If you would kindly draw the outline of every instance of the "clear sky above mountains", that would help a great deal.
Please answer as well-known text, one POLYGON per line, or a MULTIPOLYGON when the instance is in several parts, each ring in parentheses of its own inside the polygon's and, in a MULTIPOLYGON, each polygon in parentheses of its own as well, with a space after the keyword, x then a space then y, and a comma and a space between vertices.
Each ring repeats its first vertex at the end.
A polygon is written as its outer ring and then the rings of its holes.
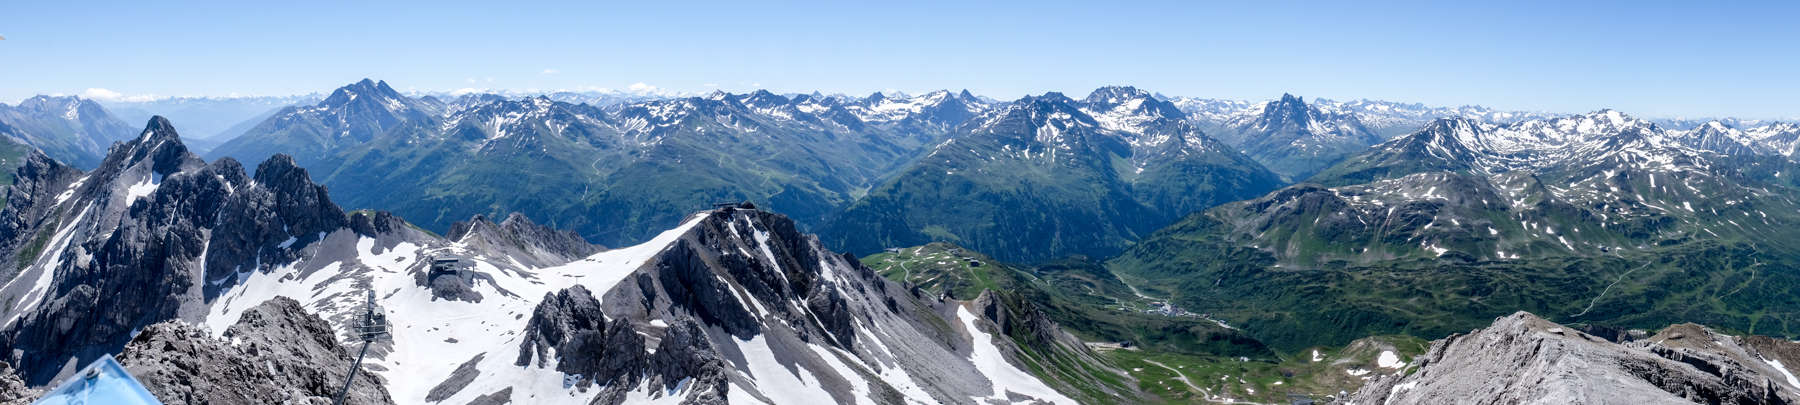
POLYGON ((1577 112, 1609 107, 1645 116, 1800 117, 1800 25, 1792 22, 1800 3, 1573 2, 1467 4, 1463 2, 1363 4, 1292 1, 1276 5, 1187 2, 1108 4, 1062 2, 828 3, 739 4, 735 3, 461 2, 279 2, 198 1, 175 3, 20 1, 0 6, 0 100, 11 103, 34 94, 83 94, 104 97, 307 93, 325 91, 365 77, 384 79, 403 90, 508 89, 624 89, 636 85, 683 92, 769 90, 862 94, 882 90, 962 89, 1002 99, 1055 90, 1079 95, 1104 84, 1129 84, 1173 95, 1267 100, 1287 91, 1312 98, 1370 98, 1444 105, 1480 104, 1498 108, 1577 112))

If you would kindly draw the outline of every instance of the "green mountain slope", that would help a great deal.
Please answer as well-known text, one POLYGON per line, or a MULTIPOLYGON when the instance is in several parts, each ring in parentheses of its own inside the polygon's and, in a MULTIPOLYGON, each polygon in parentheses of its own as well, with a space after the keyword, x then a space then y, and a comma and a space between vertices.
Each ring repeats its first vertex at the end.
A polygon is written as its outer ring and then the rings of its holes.
POLYGON ((1280 184, 1277 176, 1229 147, 1201 133, 1177 108, 1138 89, 1105 87, 1081 102, 1056 93, 1021 99, 968 122, 917 161, 829 220, 820 237, 839 248, 865 255, 889 247, 946 241, 991 253, 1004 260, 1030 262, 1077 254, 1095 256, 1112 255, 1161 225, 1191 211, 1260 194, 1280 184))
POLYGON ((1078 365, 1099 361, 1126 372, 1146 398, 1083 398, 1090 403, 1217 403, 1226 400, 1281 403, 1300 398, 1322 400, 1341 391, 1354 390, 1365 382, 1357 376, 1395 366, 1378 361, 1384 352, 1404 361, 1424 352, 1424 340, 1405 336, 1382 336, 1359 339, 1347 345, 1310 347, 1278 353, 1240 331, 1200 315, 1165 306, 1163 300, 1141 295, 1098 263, 1078 259, 1064 260, 1028 268, 998 262, 985 254, 942 242, 913 247, 892 249, 863 258, 863 263, 888 278, 916 285, 915 294, 940 294, 998 302, 1017 314, 1037 313, 1074 334, 1102 356, 1098 359, 1082 359, 1030 335, 1029 328, 1020 328, 1013 337, 1028 351, 1034 364, 1052 364, 1057 366, 1033 368, 1048 381, 1078 382, 1091 380, 1071 377, 1097 374, 1078 365))
POLYGON ((1800 285, 1793 258, 1800 249, 1790 225, 1800 220, 1800 191, 1773 173, 1795 168, 1785 159, 1726 156, 1671 143, 1659 127, 1609 111, 1498 127, 1457 120, 1441 121, 1321 172, 1312 182, 1200 213, 1156 233, 1107 265, 1146 292, 1172 295, 1177 303, 1197 311, 1209 311, 1278 348, 1341 344, 1361 336, 1392 333, 1437 336, 1478 327, 1498 316, 1525 309, 1559 321, 1648 328, 1689 320, 1762 334, 1800 335, 1800 300, 1790 300, 1800 285))

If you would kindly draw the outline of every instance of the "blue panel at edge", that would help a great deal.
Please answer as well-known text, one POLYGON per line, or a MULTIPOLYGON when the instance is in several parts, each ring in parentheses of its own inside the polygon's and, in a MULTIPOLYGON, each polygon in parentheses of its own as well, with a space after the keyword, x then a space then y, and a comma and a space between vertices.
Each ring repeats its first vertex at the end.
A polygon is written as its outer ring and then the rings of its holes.
POLYGON ((163 405, 160 401, 153 396, 110 355, 105 355, 68 379, 32 404, 35 405, 163 405))

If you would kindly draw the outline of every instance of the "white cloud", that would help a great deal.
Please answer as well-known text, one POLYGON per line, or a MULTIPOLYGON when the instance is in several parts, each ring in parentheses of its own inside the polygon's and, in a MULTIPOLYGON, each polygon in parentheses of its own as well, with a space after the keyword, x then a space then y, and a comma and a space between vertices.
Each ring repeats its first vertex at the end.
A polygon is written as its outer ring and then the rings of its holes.
POLYGON ((471 77, 464 79, 468 83, 474 84, 472 83, 476 83, 479 81, 475 78, 471 77))
POLYGON ((654 93, 658 90, 656 86, 646 84, 646 83, 641 82, 630 84, 627 89, 628 91, 636 93, 654 93))
POLYGON ((560 70, 551 68, 546 68, 539 74, 544 75, 555 75, 560 73, 560 70))
POLYGON ((116 99, 122 97, 122 94, 108 89, 100 88, 88 88, 81 95, 86 98, 108 100, 116 99))
POLYGON ((104 88, 88 88, 80 94, 81 97, 91 99, 105 101, 130 102, 145 102, 159 99, 159 97, 152 95, 128 95, 104 88))

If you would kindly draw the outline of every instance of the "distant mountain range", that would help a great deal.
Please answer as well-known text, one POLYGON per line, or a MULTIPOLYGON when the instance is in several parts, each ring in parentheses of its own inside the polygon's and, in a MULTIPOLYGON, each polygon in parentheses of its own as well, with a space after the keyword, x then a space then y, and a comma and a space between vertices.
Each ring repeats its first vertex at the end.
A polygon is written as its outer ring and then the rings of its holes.
POLYGON ((180 123, 190 135, 189 144, 199 140, 211 146, 242 134, 248 127, 264 120, 283 107, 316 102, 323 96, 315 93, 306 95, 226 97, 177 97, 148 100, 127 100, 99 101, 117 116, 129 122, 140 122, 159 115, 180 123))
POLYGON ((1117 252, 1150 231, 1188 212, 1256 195, 1281 185, 1280 178, 1225 144, 1206 135, 1175 106, 1144 91, 1127 87, 1101 88, 1079 102, 1056 92, 1001 105, 960 126, 908 167, 881 184, 828 222, 821 236, 855 253, 871 253, 887 246, 908 246, 934 241, 951 241, 1013 261, 1038 261, 1073 254, 1104 256, 1117 252))
MULTIPOLYGON (((1755 331, 1761 314, 1793 310, 1784 303, 1755 298, 1789 294, 1800 285, 1792 270, 1800 248, 1791 225, 1800 219, 1800 191, 1791 177, 1797 165, 1781 154, 1719 151, 1749 151, 1758 139, 1746 138, 1734 146, 1700 131, 1671 131, 1615 111, 1503 124, 1484 123, 1464 118, 1439 119, 1420 131, 1385 142, 1320 172, 1305 182, 1255 199, 1228 204, 1193 216, 1157 233, 1110 263, 1116 272, 1190 307, 1223 312, 1247 330, 1286 335, 1303 325, 1330 325, 1342 341, 1373 333, 1436 335, 1478 326, 1480 321, 1521 309, 1558 319, 1652 326, 1683 320, 1705 320, 1708 324, 1755 331), (1667 295, 1672 291, 1705 291, 1697 295, 1667 295)), ((1279 346, 1285 338, 1259 334, 1279 346)))
POLYGON ((113 142, 128 139, 135 135, 135 130, 109 113, 106 109, 93 101, 70 96, 61 97, 37 96, 25 100, 15 106, 0 104, 0 134, 13 142, 34 147, 57 159, 81 167, 91 167, 100 162, 113 142))
POLYGON ((449 100, 405 97, 382 82, 363 81, 336 91, 316 105, 289 108, 210 153, 255 160, 278 153, 291 153, 300 164, 314 168, 348 205, 396 210, 436 230, 473 213, 496 215, 515 210, 537 217, 558 218, 592 240, 613 246, 643 239, 686 212, 716 201, 753 200, 774 206, 812 225, 912 158, 914 152, 986 106, 944 91, 902 100, 875 98, 848 103, 833 98, 787 97, 765 92, 712 95, 600 107, 556 101, 544 96, 518 100, 472 94, 449 100))
MULTIPOLYGON (((1071 254, 1107 256, 1174 218, 1224 202, 1247 198, 1308 177, 1363 149, 1418 128, 1438 117, 1459 117, 1483 124, 1504 124, 1549 117, 1543 113, 1507 112, 1471 106, 1448 108, 1370 100, 1307 100, 1289 95, 1267 102, 1169 97, 1125 87, 1100 89, 1073 109, 1111 137, 1065 155, 1086 161, 1074 172, 1047 166, 1031 169, 998 161, 964 161, 952 151, 968 152, 1000 134, 974 121, 1040 97, 1002 103, 967 93, 938 92, 908 97, 754 93, 680 97, 665 93, 610 91, 553 92, 537 96, 472 92, 404 94, 383 83, 366 80, 320 96, 167 99, 110 105, 134 115, 169 109, 218 130, 210 140, 189 140, 198 153, 256 161, 283 152, 310 168, 350 206, 394 210, 438 230, 469 214, 502 215, 515 210, 549 218, 582 218, 572 214, 607 207, 621 215, 603 220, 568 219, 585 237, 611 246, 641 240, 659 228, 650 225, 691 210, 698 200, 756 200, 784 210, 809 228, 818 228, 835 247, 861 252, 942 240, 965 244, 1010 260, 1041 260, 1071 254), (927 196, 920 191, 956 192, 942 177, 946 164, 970 166, 981 182, 1022 182, 1035 169, 1041 195, 927 196), (1074 238, 1044 246, 1012 241, 993 229, 1001 222, 1074 238), (1186 155, 1146 145, 1176 134, 1216 154, 1186 155), (1149 136, 1141 133, 1171 121, 1187 127, 1149 136), (1095 98, 1122 89, 1131 95, 1112 105, 1095 98), (1098 186, 1080 189, 1049 185, 1057 182, 1098 186), (513 178, 515 173, 534 173, 528 182, 513 178), (731 144, 720 143, 715 136, 730 133, 731 144), (1064 213, 1046 216, 1044 204, 1064 213), (1098 218, 1079 225, 1072 218, 1098 218), (924 209, 923 200, 942 208, 924 209)), ((112 140, 94 139, 90 132, 120 133, 121 126, 92 101, 43 97, 15 110, 10 122, 25 123, 14 143, 41 148, 63 161, 92 164, 112 140), (53 99, 65 106, 88 104, 87 123, 56 119, 53 99)), ((1793 150, 1792 124, 1726 120, 1675 131, 1684 136, 1732 138, 1714 147, 1754 138, 1757 150, 1793 150)))

